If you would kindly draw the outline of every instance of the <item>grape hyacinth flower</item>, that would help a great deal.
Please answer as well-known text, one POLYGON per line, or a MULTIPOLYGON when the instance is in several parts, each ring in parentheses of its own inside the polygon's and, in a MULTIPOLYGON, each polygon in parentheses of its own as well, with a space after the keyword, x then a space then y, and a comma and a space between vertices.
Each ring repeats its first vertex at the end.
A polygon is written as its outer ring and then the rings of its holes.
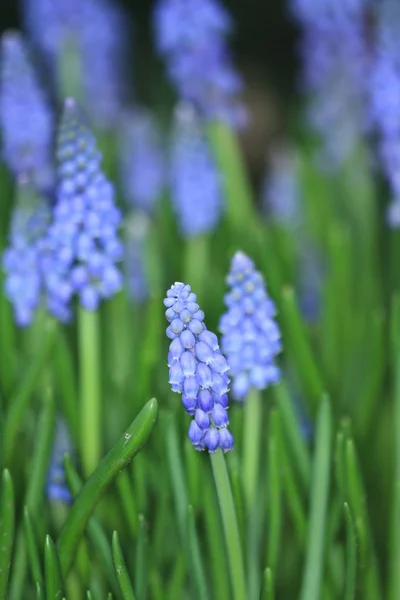
POLYGON ((98 127, 107 128, 115 123, 121 106, 125 99, 127 82, 125 58, 127 54, 126 42, 128 37, 127 18, 118 3, 113 0, 24 0, 24 15, 25 25, 36 46, 41 52, 54 78, 61 76, 63 88, 60 92, 64 95, 78 95, 91 115, 93 121, 98 127), (68 82, 69 71, 75 70, 69 65, 63 64, 65 52, 72 47, 78 58, 79 81, 68 82), (80 85, 81 91, 69 86, 80 85))
POLYGON ((146 274, 144 261, 145 255, 145 246, 146 238, 149 232, 150 224, 149 219, 145 213, 137 211, 127 217, 125 227, 125 275, 128 293, 133 300, 140 303, 146 300, 149 295, 149 287, 146 274))
POLYGON ((261 390, 272 384, 278 383, 280 376, 279 368, 274 364, 274 359, 281 350, 281 337, 279 328, 274 318, 276 313, 274 304, 267 294, 265 285, 262 275, 256 270, 252 261, 242 252, 237 252, 232 259, 230 272, 227 278, 227 282, 231 290, 225 297, 227 311, 221 318, 219 328, 222 334, 221 344, 230 366, 233 381, 232 388, 233 396, 238 400, 244 400, 251 387, 261 390))
POLYGON ((173 204, 183 236, 188 238, 212 231, 216 227, 223 208, 223 195, 222 184, 219 172, 210 148, 199 121, 191 105, 186 104, 179 106, 176 112, 171 150, 170 169, 170 180, 172 200, 173 204))
POLYGON ((121 220, 121 214, 115 203, 113 187, 101 171, 101 155, 97 149, 95 138, 87 125, 79 108, 73 99, 67 99, 65 104, 57 139, 58 182, 57 197, 53 212, 53 220, 48 232, 45 243, 46 254, 42 265, 48 297, 48 305, 51 312, 62 321, 70 317, 70 303, 73 296, 77 295, 82 306, 87 310, 95 311, 101 299, 112 297, 122 286, 122 275, 115 264, 122 259, 123 247, 118 238, 118 230, 121 220))
POLYGON ((2 132, 2 154, 6 163, 15 176, 21 175, 30 177, 38 188, 47 190, 52 182, 51 153, 53 137, 53 116, 46 98, 37 78, 32 65, 22 36, 17 32, 10 31, 4 34, 1 39, 1 62, 0 81, 1 85, 0 102, 0 120, 2 132))
POLYGON ((187 413, 193 416, 188 433, 191 441, 196 449, 214 452, 220 447, 224 452, 231 450, 234 444, 233 437, 228 429, 228 413, 229 367, 225 358, 219 348, 217 336, 206 328, 204 321, 204 314, 197 302, 197 296, 191 291, 191 286, 176 282, 168 291, 164 304, 167 309, 165 314, 169 324, 166 333, 171 340, 168 357, 169 373, 169 381, 172 391, 182 394, 182 403, 187 413))
POLYGON ((227 36, 232 32, 232 20, 222 5, 216 0, 158 0, 154 12, 155 41, 159 54, 165 59, 169 78, 177 90, 180 99, 193 102, 203 116, 208 119, 224 120, 233 126, 242 126, 245 120, 244 110, 237 97, 242 88, 242 80, 232 65, 227 45, 227 36))
POLYGON ((71 503, 72 497, 67 486, 65 472, 63 463, 65 454, 71 454, 72 448, 72 444, 67 426, 63 418, 58 418, 56 425, 56 429, 52 455, 48 472, 46 489, 47 495, 50 501, 60 501, 64 503, 71 503))
POLYGON ((379 137, 379 150, 382 166, 390 186, 392 198, 387 215, 389 225, 393 227, 400 227, 400 131, 399 112, 398 108, 400 99, 400 50, 398 42, 398 34, 400 30, 400 6, 394 0, 385 0, 379 3, 375 45, 370 82, 371 116, 379 137))
POLYGON ((367 87, 368 77, 364 74, 368 71, 369 53, 367 46, 366 17, 366 7, 370 0, 359 0, 339 2, 328 0, 291 0, 292 13, 302 29, 301 54, 303 65, 302 85, 309 94, 309 103, 307 113, 309 124, 322 140, 322 165, 325 169, 333 171, 341 167, 343 163, 353 155, 357 145, 367 129, 368 121, 365 117, 367 98, 367 87))
POLYGON ((121 121, 121 146, 120 150, 121 160, 121 176, 125 196, 131 205, 147 213, 153 212, 157 201, 160 197, 165 179, 165 159, 159 129, 154 115, 147 109, 135 109, 123 115, 121 121))
POLYGON ((5 274, 5 296, 12 302, 16 324, 23 327, 30 325, 40 303, 43 285, 41 271, 41 263, 42 241, 50 224, 51 214, 50 208, 43 198, 34 193, 28 181, 20 178, 17 187, 17 202, 12 217, 9 236, 9 244, 3 255, 3 267, 5 274))
POLYGON ((297 174, 297 164, 296 157, 293 151, 285 149, 278 149, 271 154, 269 169, 264 181, 262 191, 262 203, 266 213, 275 221, 292 229, 297 227, 301 221, 301 211, 302 205, 301 192, 297 174))

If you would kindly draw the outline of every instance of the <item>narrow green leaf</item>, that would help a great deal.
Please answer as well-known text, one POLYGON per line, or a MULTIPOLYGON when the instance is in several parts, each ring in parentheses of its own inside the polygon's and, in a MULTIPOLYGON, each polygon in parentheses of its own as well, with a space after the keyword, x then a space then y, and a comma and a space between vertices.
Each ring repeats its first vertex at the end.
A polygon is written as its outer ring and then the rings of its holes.
POLYGON ((344 600, 354 600, 356 596, 356 583, 357 561, 357 542, 356 531, 353 519, 349 505, 345 501, 344 506, 344 510, 346 529, 346 574, 344 596, 344 600))
MULTIPOLYGON (((110 545, 106 534, 103 529, 101 524, 95 515, 92 515, 87 522, 87 530, 88 536, 92 545, 98 554, 105 573, 112 588, 117 597, 121 599, 120 589, 116 578, 110 545)), ((64 460, 64 466, 67 484, 73 497, 77 497, 82 487, 82 482, 69 455, 65 455, 64 460)))
POLYGON ((90 590, 87 590, 86 595, 86 600, 94 600, 93 596, 90 590))
MULTIPOLYGON (((31 519, 36 520, 43 500, 48 469, 52 450, 55 427, 55 405, 53 395, 51 389, 46 389, 43 400, 43 407, 38 426, 36 436, 36 442, 34 448, 34 452, 30 466, 30 475, 24 503, 28 510, 31 519)), ((18 530, 15 547, 11 580, 10 585, 10 600, 20 600, 23 593, 28 564, 27 549, 22 523, 18 530)))
POLYGON ((280 472, 281 458, 279 450, 280 448, 280 421, 278 411, 274 410, 270 415, 269 435, 268 444, 268 486, 269 508, 268 530, 267 553, 267 560, 273 572, 276 573, 277 565, 278 564, 282 517, 281 512, 281 491, 280 472))
POLYGON ((188 503, 188 499, 187 490, 182 462, 178 444, 178 434, 174 417, 171 413, 165 415, 166 425, 166 433, 165 437, 167 458, 169 466, 173 492, 178 525, 182 542, 186 541, 186 514, 188 503))
POLYGON ((302 435, 300 430, 298 418, 295 413, 292 399, 291 399, 284 381, 273 387, 273 392, 275 400, 279 408, 282 422, 282 429, 291 451, 291 458, 295 465, 300 476, 303 489, 308 491, 311 477, 311 465, 307 445, 302 435))
POLYGON ((193 507, 189 506, 187 512, 188 534, 189 546, 191 559, 192 571, 198 596, 196 597, 206 600, 210 597, 207 587, 206 575, 205 574, 200 547, 195 524, 195 516, 193 511, 193 507))
POLYGON ((0 600, 7 600, 8 596, 8 582, 11 563, 11 557, 13 545, 15 522, 14 492, 12 480, 8 470, 4 469, 2 473, 2 487, 0 513, 0 600))
MULTIPOLYGON (((36 582, 36 599, 39 600, 45 600, 44 590, 43 589, 43 585, 38 582, 36 582)), ((65 600, 65 598, 62 599, 65 600)))
POLYGON ((324 563, 324 548, 329 486, 330 472, 331 438, 331 412, 328 398, 324 397, 319 410, 316 428, 316 440, 315 453, 312 471, 311 497, 306 557, 300 596, 301 600, 319 600, 324 563))
POLYGON ((84 485, 74 504, 57 541, 57 547, 62 573, 65 578, 72 563, 76 549, 87 522, 94 508, 106 489, 117 475, 134 457, 141 450, 148 440, 154 428, 158 413, 158 405, 156 400, 152 399, 144 407, 134 421, 115 445, 102 460, 95 471, 84 485))
POLYGON ((212 575, 212 587, 215 597, 219 600, 230 600, 231 594, 229 584, 229 578, 226 577, 227 567, 226 554, 224 544, 223 533, 220 515, 216 509, 217 500, 214 489, 207 481, 204 491, 203 505, 204 511, 207 542, 207 546, 210 558, 209 562, 212 575))
POLYGON ((24 510, 24 526, 26 542, 27 542, 28 554, 32 575, 33 581, 37 582, 42 586, 43 582, 43 578, 41 564, 35 535, 28 508, 25 505, 24 510))
POLYGON ((346 487, 347 499, 354 518, 359 548, 359 580, 363 590, 363 597, 367 600, 378 600, 382 597, 379 578, 378 568, 372 536, 369 525, 368 514, 362 480, 357 459, 353 440, 347 439, 345 446, 346 480, 346 487))
POLYGON ((68 423, 70 433, 76 445, 78 445, 79 435, 79 412, 78 408, 79 404, 75 367, 73 361, 73 355, 67 343, 64 332, 60 332, 58 336, 55 354, 55 371, 57 383, 57 387, 61 399, 62 411, 68 423))
POLYGON ((219 503, 223 526, 229 565, 234 600, 243 600, 246 596, 246 592, 245 575, 242 548, 234 503, 227 469, 223 453, 219 448, 216 452, 210 453, 210 457, 217 494, 219 503))
POLYGON ((289 287, 285 287, 282 292, 281 301, 281 305, 282 321, 286 346, 295 364, 299 379, 303 384, 306 398, 309 404, 310 413, 315 414, 325 390, 323 381, 315 359, 313 355, 301 316, 294 295, 293 289, 289 287))
POLYGON ((138 529, 138 516, 135 496, 133 493, 133 489, 129 474, 125 469, 118 476, 116 480, 116 486, 117 488, 121 506, 133 540, 137 537, 138 529))
POLYGON ((39 351, 33 359, 16 390, 11 396, 8 403, 9 409, 5 417, 4 438, 4 447, 5 461, 10 462, 19 428, 24 419, 25 413, 29 405, 29 402, 34 392, 39 379, 46 364, 52 348, 55 342, 57 330, 57 326, 54 321, 48 320, 45 325, 39 351))
POLYGON ((45 541, 44 555, 45 573, 45 578, 46 600, 59 600, 62 596, 62 583, 60 571, 60 567, 55 545, 49 535, 47 535, 45 541))
POLYGON ((263 583, 260 596, 260 600, 274 600, 275 596, 274 589, 274 582, 272 569, 268 567, 265 570, 263 574, 263 583))
POLYGON ((124 558, 122 552, 119 541, 118 533, 114 530, 112 540, 112 548, 114 563, 117 575, 117 577, 124 600, 135 600, 135 596, 132 584, 129 576, 124 558))
POLYGON ((293 461, 288 457, 288 453, 283 443, 281 443, 280 453, 282 454, 281 465, 283 490, 289 510, 292 518, 298 542, 299 548, 304 548, 305 546, 307 519, 301 495, 294 475, 293 466, 293 461))
POLYGON ((138 536, 136 548, 135 569, 135 581, 137 600, 145 600, 147 595, 148 577, 148 537, 147 524, 143 515, 139 515, 138 519, 139 523, 138 530, 138 536))

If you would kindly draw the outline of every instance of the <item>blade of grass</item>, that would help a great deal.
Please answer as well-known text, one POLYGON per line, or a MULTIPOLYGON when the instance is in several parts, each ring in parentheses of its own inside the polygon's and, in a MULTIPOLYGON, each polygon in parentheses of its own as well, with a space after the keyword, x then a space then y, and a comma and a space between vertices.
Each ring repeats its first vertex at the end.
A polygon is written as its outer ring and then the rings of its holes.
POLYGON ((268 529, 267 552, 267 562, 273 573, 276 573, 278 561, 282 518, 281 509, 281 493, 280 470, 281 458, 279 450, 280 448, 280 419, 278 411, 275 410, 270 413, 270 420, 268 446, 268 482, 269 510, 268 529))
POLYGON ((306 552, 306 558, 300 596, 301 600, 319 600, 324 562, 325 523, 327 510, 330 473, 331 435, 331 418, 330 407, 328 398, 324 396, 319 410, 316 429, 316 443, 312 474, 310 510, 308 529, 308 538, 306 552))
POLYGON ((39 583, 42 588, 43 585, 43 577, 39 553, 36 541, 36 537, 31 520, 28 508, 25 505, 24 510, 24 528, 28 551, 29 560, 31 569, 33 581, 39 583))
POLYGON ((346 574, 344 596, 344 600, 354 600, 356 596, 356 583, 357 561, 357 542, 356 531, 353 519, 349 505, 345 501, 344 506, 344 510, 346 529, 346 574))
POLYGON ((44 329, 39 352, 37 353, 17 388, 12 394, 8 402, 9 409, 5 417, 4 438, 4 451, 6 464, 11 461, 14 446, 19 428, 24 419, 25 413, 47 361, 56 339, 57 327, 55 322, 48 320, 44 329))
POLYGON ((47 535, 45 541, 44 555, 45 571, 45 578, 46 600, 58 600, 62 595, 62 583, 60 571, 60 567, 55 545, 49 535, 47 535))
POLYGON ((87 522, 94 508, 106 489, 111 483, 115 477, 140 451, 148 440, 154 428, 158 413, 158 405, 156 400, 152 399, 147 403, 133 422, 109 452, 101 461, 92 475, 84 485, 75 501, 58 539, 57 548, 60 560, 61 572, 65 578, 71 566, 76 549, 87 522))
POLYGON ((198 596, 200 598, 206 600, 210 598, 208 589, 207 588, 207 582, 202 559, 199 541, 198 539, 195 522, 195 517, 193 507, 189 506, 187 512, 188 535, 189 547, 191 555, 191 561, 193 568, 193 574, 198 596))
POLYGON ((120 587, 124 600, 136 600, 136 598, 123 555, 119 541, 118 533, 114 530, 112 540, 112 548, 114 563, 120 587))
POLYGON ((0 516, 0 537, 1 541, 0 550, 0 600, 6 600, 8 597, 8 583, 11 564, 11 558, 13 545, 15 521, 14 489, 10 474, 8 470, 4 469, 2 473, 2 478, 0 516))

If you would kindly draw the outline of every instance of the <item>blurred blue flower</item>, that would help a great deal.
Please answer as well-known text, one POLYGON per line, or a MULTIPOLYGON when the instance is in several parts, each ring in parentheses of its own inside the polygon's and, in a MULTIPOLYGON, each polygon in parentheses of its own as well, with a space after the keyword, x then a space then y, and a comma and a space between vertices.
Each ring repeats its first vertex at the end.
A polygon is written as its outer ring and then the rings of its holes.
POLYGON ((392 200, 388 210, 387 216, 390 227, 400 227, 400 125, 399 114, 400 92, 400 50, 398 37, 400 29, 400 4, 394 0, 384 0, 376 7, 377 13, 377 20, 376 35, 370 82, 371 116, 379 137, 379 152, 383 169, 390 185, 392 200))
POLYGON ((265 211, 274 221, 291 228, 296 228, 302 222, 302 203, 301 192, 297 172, 297 162, 294 152, 285 148, 280 148, 271 153, 269 164, 269 169, 264 179, 262 191, 262 204, 265 211))
POLYGON ((51 219, 51 212, 50 208, 43 198, 33 192, 30 183, 26 180, 20 179, 17 184, 17 203, 14 209, 10 226, 9 243, 3 254, 3 267, 5 274, 4 293, 13 305, 15 320, 18 325, 24 327, 30 325, 35 315, 36 310, 40 303, 43 285, 41 266, 42 240, 46 233, 51 219))
POLYGON ((223 208, 223 192, 221 178, 210 147, 199 122, 191 105, 179 105, 176 115, 172 140, 170 166, 170 180, 172 200, 182 233, 186 238, 212 231, 216 227, 223 208))
POLYGON ((309 94, 308 115, 309 124, 321 138, 323 146, 322 166, 327 170, 334 170, 340 167, 354 152, 368 125, 365 108, 367 103, 368 79, 366 75, 369 59, 367 45, 365 9, 370 0, 357 0, 338 2, 330 0, 291 0, 292 11, 302 30, 301 55, 303 66, 303 86, 309 94))
POLYGON ((170 324, 165 332, 171 340, 168 357, 169 379, 172 391, 182 394, 182 402, 185 409, 193 418, 189 428, 189 437, 196 449, 214 452, 219 447, 225 452, 231 450, 234 444, 233 437, 228 429, 228 412, 229 366, 219 347, 217 336, 206 328, 204 321, 204 314, 197 303, 197 296, 191 290, 191 286, 176 282, 168 291, 164 304, 167 308, 166 317, 170 324))
MULTIPOLYGON (((80 80, 85 108, 90 111, 93 122, 100 127, 108 127, 115 123, 120 107, 126 96, 127 70, 125 62, 128 38, 127 17, 115 0, 24 0, 24 17, 25 25, 36 46, 42 53, 55 80, 61 76, 65 86, 69 73, 60 71, 65 68, 62 55, 69 44, 73 44, 79 58, 80 80)), ((64 89, 63 94, 78 94, 77 89, 64 89)))
POLYGON ((63 419, 59 417, 56 423, 56 429, 51 459, 48 473, 46 490, 47 496, 50 501, 60 501, 64 503, 68 503, 72 502, 72 497, 67 486, 63 461, 64 461, 64 454, 72 454, 72 444, 67 426, 63 419))
POLYGON ((121 120, 120 151, 121 176, 125 197, 132 206, 148 213, 153 211, 157 201, 160 197, 165 181, 165 155, 157 122, 155 116, 147 109, 137 109, 124 113, 121 120))
POLYGON ((276 313, 274 304, 267 294, 265 285, 262 275, 256 270, 252 261, 242 252, 237 252, 232 259, 231 268, 227 280, 230 291, 225 297, 227 311, 221 318, 219 328, 222 334, 221 345, 230 366, 233 381, 232 386, 233 396, 238 400, 244 400, 252 386, 260 390, 279 381, 280 377, 280 370, 274 363, 275 356, 281 351, 281 334, 274 317, 276 313))
POLYGON ((6 32, 1 39, 1 61, 0 82, 1 86, 0 101, 0 121, 2 132, 2 155, 9 168, 16 176, 20 175, 29 176, 38 188, 47 190, 51 185, 53 172, 51 162, 51 154, 53 138, 53 114, 31 64, 23 37, 17 32, 6 32))
POLYGON ((68 99, 65 103, 58 134, 57 146, 58 178, 57 200, 53 210, 53 219, 46 237, 42 266, 48 298, 48 308, 60 320, 68 320, 70 313, 69 308, 72 297, 76 294, 79 298, 81 305, 88 310, 96 310, 101 299, 110 297, 118 291, 122 284, 122 275, 115 264, 122 259, 123 247, 118 238, 118 230, 121 220, 121 214, 114 201, 114 189, 101 171, 101 155, 97 149, 95 139, 74 100, 68 99))
POLYGON ((154 11, 154 23, 156 43, 159 53, 166 59, 168 76, 176 88, 180 98, 194 103, 201 113, 208 119, 222 119, 235 126, 241 126, 245 120, 245 112, 237 97, 242 88, 242 80, 232 65, 227 45, 227 37, 232 29, 232 21, 225 9, 217 0, 159 0, 154 11))
POLYGON ((128 216, 125 222, 125 246, 124 259, 125 263, 124 267, 128 293, 133 300, 139 303, 145 301, 149 294, 149 288, 146 274, 145 263, 145 247, 150 225, 149 219, 145 213, 138 211, 134 211, 128 216))

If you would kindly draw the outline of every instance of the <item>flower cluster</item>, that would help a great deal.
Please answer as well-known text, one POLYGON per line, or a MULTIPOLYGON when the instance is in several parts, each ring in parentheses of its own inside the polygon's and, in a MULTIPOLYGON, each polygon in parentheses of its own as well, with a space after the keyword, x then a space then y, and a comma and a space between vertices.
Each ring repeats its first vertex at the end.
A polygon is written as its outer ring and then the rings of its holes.
POLYGON ((368 68, 369 55, 366 45, 366 27, 365 11, 368 0, 333 2, 329 0, 292 0, 292 10, 302 29, 301 51, 303 64, 303 85, 309 93, 308 120, 311 126, 323 142, 323 151, 322 164, 327 169, 335 169, 341 166, 353 153, 368 124, 365 114, 367 99, 367 78, 365 74, 368 68))
POLYGON ((53 115, 32 66, 29 61, 28 54, 22 36, 16 32, 7 32, 1 38, 1 62, 0 81, 1 85, 0 104, 0 121, 2 132, 2 154, 8 166, 15 175, 29 176, 38 188, 47 189, 51 183, 52 178, 51 159, 51 149, 53 134, 53 115))
POLYGON ((161 194, 165 178, 165 163, 160 134, 155 117, 150 111, 143 109, 137 109, 123 115, 121 123, 121 177, 126 198, 131 205, 148 213, 152 212, 161 194))
POLYGON ((370 82, 371 116, 378 133, 380 145, 379 149, 382 165, 390 185, 392 196, 392 200, 388 213, 389 224, 394 227, 400 227, 400 125, 399 116, 400 88, 400 49, 398 41, 398 34, 400 26, 400 7, 397 3, 390 0, 385 0, 379 4, 375 50, 372 63, 372 70, 370 82))
POLYGON ((28 182, 20 180, 17 187, 18 199, 17 204, 14 210, 10 227, 9 244, 3 255, 3 266, 5 273, 5 294, 12 304, 14 309, 15 320, 18 325, 24 327, 29 325, 32 321, 41 298, 42 286, 41 264, 42 246, 42 240, 45 235, 51 219, 51 210, 45 201, 34 192, 28 182))
POLYGON ((206 328, 204 321, 204 314, 197 302, 197 296, 191 290, 191 286, 176 282, 168 291, 164 304, 167 308, 166 317, 170 324, 166 331, 171 341, 168 357, 169 371, 169 382, 173 391, 182 394, 183 407, 193 418, 189 428, 189 437, 196 449, 201 450, 207 449, 212 453, 219 447, 224 451, 232 450, 234 440, 228 429, 228 401, 229 379, 228 375, 229 367, 225 358, 219 348, 217 336, 206 328))
POLYGON ((177 108, 171 149, 170 170, 170 181, 172 200, 182 233, 186 238, 212 231, 217 224, 223 207, 222 198, 222 184, 219 172, 210 148, 192 106, 184 104, 177 108))
POLYGON ((63 461, 65 454, 70 454, 72 449, 72 444, 67 426, 63 419, 59 418, 57 422, 52 454, 48 473, 46 490, 49 500, 54 501, 60 501, 68 504, 73 500, 66 484, 66 479, 63 461))
POLYGON ((232 290, 225 297, 227 312, 222 316, 219 327, 222 334, 221 346, 230 366, 233 381, 232 388, 234 397, 239 400, 243 400, 252 386, 260 390, 278 381, 280 377, 279 368, 273 363, 275 356, 281 351, 281 335, 277 324, 274 319, 275 313, 275 305, 267 295, 264 281, 262 275, 255 270, 253 262, 242 252, 237 252, 232 259, 231 269, 226 281, 232 290))
POLYGON ((149 285, 145 266, 145 247, 146 239, 149 233, 150 223, 149 219, 145 213, 138 211, 131 213, 126 220, 125 227, 125 251, 124 260, 126 284, 129 296, 139 303, 144 301, 149 296, 149 285))
POLYGON ((242 80, 231 65, 226 39, 232 28, 231 18, 217 0, 159 0, 154 11, 154 21, 157 47, 160 54, 166 59, 169 78, 176 88, 181 99, 193 102, 205 117, 211 119, 223 119, 235 126, 242 125, 245 117, 243 108, 237 99, 242 87, 242 80))
POLYGON ((62 76, 63 94, 79 94, 79 90, 69 87, 67 67, 63 64, 65 50, 71 43, 79 58, 80 82, 73 81, 73 87, 77 84, 82 88, 84 106, 89 109, 94 123, 100 127, 109 126, 115 123, 120 108, 126 94, 125 86, 127 79, 125 62, 127 34, 126 17, 114 0, 24 0, 24 14, 26 27, 35 43, 41 51, 55 78, 62 76))
POLYGON ((301 223, 302 202, 299 182, 297 174, 297 163, 295 153, 285 148, 274 151, 271 156, 269 170, 263 184, 262 195, 262 203, 265 210, 275 221, 293 229, 301 223))
POLYGON ((42 264, 50 311, 61 320, 67 320, 69 316, 69 305, 74 294, 78 295, 81 304, 88 310, 97 310, 100 299, 110 297, 118 291, 122 284, 122 277, 115 264, 122 258, 123 248, 117 234, 121 219, 121 214, 115 204, 113 187, 101 171, 101 156, 96 147, 95 138, 87 126, 79 109, 74 100, 67 99, 59 128, 57 147, 58 173, 59 180, 56 203, 53 212, 53 219, 48 231, 45 242, 45 253, 42 260, 42 264))

